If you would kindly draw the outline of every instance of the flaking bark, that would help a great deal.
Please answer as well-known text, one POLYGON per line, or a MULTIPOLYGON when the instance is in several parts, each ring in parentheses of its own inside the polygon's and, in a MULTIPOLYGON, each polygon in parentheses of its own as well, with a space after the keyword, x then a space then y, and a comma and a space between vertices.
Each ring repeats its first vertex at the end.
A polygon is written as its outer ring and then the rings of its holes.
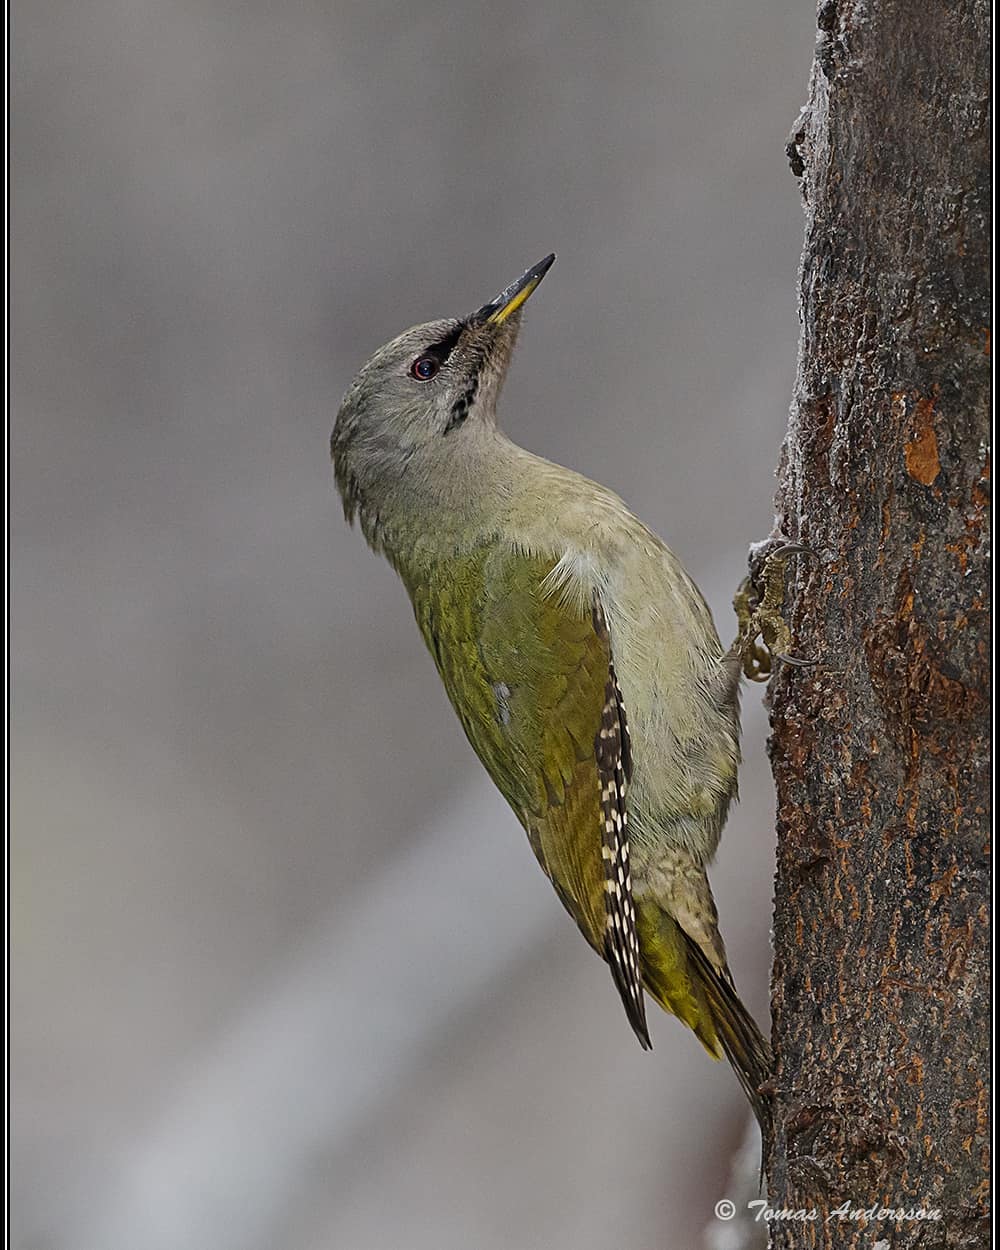
POLYGON ((801 179, 807 231, 800 275, 800 358, 790 424, 779 467, 778 528, 822 557, 798 562, 792 621, 796 652, 820 660, 812 670, 780 666, 771 686, 771 754, 778 798, 778 842, 772 991, 777 1131, 768 1163, 772 1207, 817 1211, 818 1219, 771 1222, 774 1247, 986 1247, 987 1223, 989 668, 988 618, 989 156, 989 9, 984 0, 841 0, 820 4, 818 43, 807 102, 787 145, 793 173, 801 179), (826 1217, 843 1204, 941 1212, 938 1221, 826 1217))

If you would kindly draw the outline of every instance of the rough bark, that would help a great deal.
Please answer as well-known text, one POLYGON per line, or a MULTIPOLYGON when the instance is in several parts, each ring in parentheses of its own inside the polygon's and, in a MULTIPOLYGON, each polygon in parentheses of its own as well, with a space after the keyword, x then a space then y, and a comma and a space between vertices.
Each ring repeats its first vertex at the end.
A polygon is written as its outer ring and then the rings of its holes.
POLYGON ((989 8, 985 0, 828 0, 818 8, 819 35, 808 100, 787 147, 805 204, 806 236, 800 279, 801 352, 789 428, 779 467, 778 524, 782 533, 815 549, 821 561, 800 560, 792 620, 796 652, 819 659, 815 669, 780 668, 771 686, 772 759, 778 797, 778 842, 772 994, 777 1130, 768 1165, 771 1207, 817 1212, 815 1220, 771 1220, 775 1247, 986 1247, 987 1225, 989 666, 988 604, 989 170, 989 8), (847 1201, 853 1206, 939 1210, 940 1220, 827 1217, 847 1201))

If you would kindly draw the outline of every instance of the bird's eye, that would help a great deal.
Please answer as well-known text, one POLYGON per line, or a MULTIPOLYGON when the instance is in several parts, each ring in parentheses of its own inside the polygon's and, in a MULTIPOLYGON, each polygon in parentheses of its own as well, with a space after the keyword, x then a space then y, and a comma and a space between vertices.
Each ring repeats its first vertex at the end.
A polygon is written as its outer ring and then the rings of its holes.
POLYGON ((413 377, 421 381, 431 380, 438 372, 440 368, 440 363, 436 357, 429 355, 424 355, 417 358, 411 366, 410 372, 413 377))

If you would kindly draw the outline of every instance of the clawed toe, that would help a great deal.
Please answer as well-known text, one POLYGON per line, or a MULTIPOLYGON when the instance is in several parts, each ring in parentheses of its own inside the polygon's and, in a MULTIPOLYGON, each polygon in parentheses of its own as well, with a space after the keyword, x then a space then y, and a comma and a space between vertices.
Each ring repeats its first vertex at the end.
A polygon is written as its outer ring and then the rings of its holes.
POLYGON ((812 658, 798 657, 782 653, 774 653, 774 658, 792 666, 805 668, 814 666, 820 663, 818 659, 812 658))
POLYGON ((790 555, 797 554, 805 555, 820 561, 821 556, 814 548, 795 542, 790 542, 779 547, 768 555, 765 560, 784 558, 790 555))
POLYGON ((765 681, 770 675, 775 659, 796 667, 812 667, 818 660, 790 655, 791 632, 782 614, 785 595, 784 578, 787 559, 796 554, 819 560, 821 556, 814 549, 798 542, 788 542, 780 545, 765 556, 756 577, 745 579, 733 601, 741 630, 735 646, 740 658, 744 675, 752 681, 765 681))

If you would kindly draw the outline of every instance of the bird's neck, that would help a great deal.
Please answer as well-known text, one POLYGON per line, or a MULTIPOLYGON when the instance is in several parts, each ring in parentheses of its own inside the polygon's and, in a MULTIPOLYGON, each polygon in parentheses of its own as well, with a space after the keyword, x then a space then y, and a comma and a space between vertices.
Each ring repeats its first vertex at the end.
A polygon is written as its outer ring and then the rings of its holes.
POLYGON ((359 514, 362 529, 373 548, 383 552, 400 573, 477 545, 502 528, 513 497, 532 457, 492 425, 462 431, 460 436, 447 435, 453 442, 415 454, 388 489, 371 491, 360 501, 359 514))

